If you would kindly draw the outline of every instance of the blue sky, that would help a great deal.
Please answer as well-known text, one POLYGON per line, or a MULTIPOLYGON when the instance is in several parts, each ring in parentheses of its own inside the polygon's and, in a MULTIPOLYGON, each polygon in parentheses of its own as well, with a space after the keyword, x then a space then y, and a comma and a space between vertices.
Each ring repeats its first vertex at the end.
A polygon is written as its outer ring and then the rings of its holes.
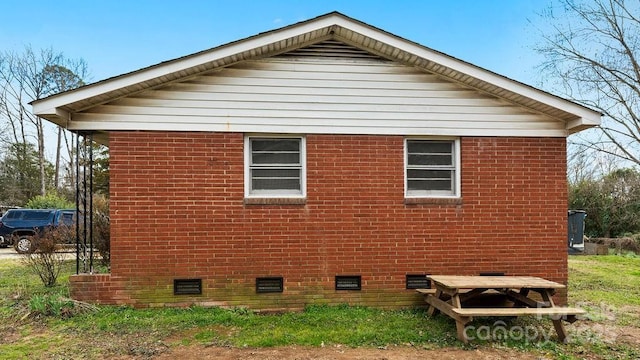
POLYGON ((206 49, 318 16, 327 12, 336 11, 415 42, 534 86, 540 82, 535 68, 542 60, 532 49, 540 40, 537 28, 545 26, 537 15, 550 6, 550 0, 452 0, 378 1, 374 0, 330 1, 208 0, 109 0, 2 0, 0 8, 5 15, 0 23, 0 51, 9 50, 19 51, 28 44, 37 49, 50 47, 70 58, 82 58, 87 62, 91 76, 89 80, 93 82, 206 49))

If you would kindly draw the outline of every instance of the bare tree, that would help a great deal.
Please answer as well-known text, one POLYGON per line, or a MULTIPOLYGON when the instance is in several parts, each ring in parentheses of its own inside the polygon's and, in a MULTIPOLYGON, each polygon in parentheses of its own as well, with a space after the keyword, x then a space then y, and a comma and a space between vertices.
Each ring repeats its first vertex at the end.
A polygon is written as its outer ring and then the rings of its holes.
MULTIPOLYGON (((55 64, 53 65, 47 65, 43 70, 43 75, 47 82, 48 87, 47 92, 52 93, 58 93, 84 85, 83 79, 75 72, 62 65, 55 64)), ((64 130, 61 126, 57 126, 57 142, 55 160, 55 170, 54 187, 58 188, 60 184, 60 166, 62 143, 62 138, 64 130)), ((78 66, 82 67, 82 72, 86 73, 86 66, 82 63, 72 63, 78 72, 78 66)), ((73 155, 72 150, 68 150, 69 159, 73 155)))
MULTIPOLYGON (((40 173, 40 192, 44 195, 46 191, 46 175, 45 128, 43 119, 34 115, 28 103, 37 99, 84 85, 83 79, 87 76, 87 67, 83 60, 68 60, 60 53, 55 52, 51 49, 44 49, 36 52, 28 45, 22 53, 8 52, 0 53, 0 119, 6 127, 10 129, 10 142, 26 144, 31 141, 35 142, 38 154, 40 173)), ((58 179, 61 142, 59 139, 56 151, 57 164, 55 174, 58 179)))
POLYGON ((551 24, 551 30, 543 34, 543 44, 536 49, 546 57, 542 67, 543 73, 547 76, 545 80, 553 82, 545 87, 552 86, 567 98, 600 111, 604 116, 602 125, 597 132, 579 136, 575 142, 584 149, 607 153, 617 158, 640 165, 640 3, 622 0, 592 0, 587 2, 576 0, 560 0, 560 7, 551 7, 542 17, 551 24))

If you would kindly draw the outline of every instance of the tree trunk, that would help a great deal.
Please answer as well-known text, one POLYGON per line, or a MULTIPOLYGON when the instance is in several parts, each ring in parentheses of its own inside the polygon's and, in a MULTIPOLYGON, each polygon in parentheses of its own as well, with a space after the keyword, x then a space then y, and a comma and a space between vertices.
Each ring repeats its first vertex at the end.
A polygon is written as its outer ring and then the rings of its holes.
POLYGON ((45 159, 44 136, 44 130, 43 126, 42 119, 38 117, 37 120, 38 154, 38 158, 40 170, 40 192, 42 196, 46 195, 46 180, 45 163, 46 159, 45 159))
POLYGON ((59 188, 59 184, 60 164, 61 149, 62 127, 58 126, 56 154, 55 165, 54 184, 54 188, 57 189, 59 188))
POLYGON ((76 184, 76 177, 75 160, 74 156, 75 156, 74 146, 75 142, 74 135, 75 134, 71 133, 71 142, 67 138, 67 132, 64 132, 63 134, 69 158, 69 173, 70 183, 71 189, 75 190, 76 184))

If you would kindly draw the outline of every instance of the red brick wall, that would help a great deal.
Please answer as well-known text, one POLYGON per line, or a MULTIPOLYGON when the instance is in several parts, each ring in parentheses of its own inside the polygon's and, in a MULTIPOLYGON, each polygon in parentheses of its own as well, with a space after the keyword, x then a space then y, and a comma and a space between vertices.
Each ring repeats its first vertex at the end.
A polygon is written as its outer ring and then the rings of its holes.
MULTIPOLYGON (((103 285, 118 289, 110 299, 107 291, 94 291, 101 301, 153 306, 198 303, 265 308, 299 308, 309 303, 356 303, 388 307, 421 304, 422 299, 411 290, 405 290, 405 274, 478 274, 482 272, 503 272, 509 275, 533 275, 567 283, 565 138, 461 138, 462 204, 404 204, 403 136, 381 136, 307 135, 307 200, 305 205, 244 205, 243 200, 243 133, 115 132, 110 134, 111 244, 111 280, 103 285), (173 278, 203 278, 203 296, 173 296, 173 278), (255 294, 255 277, 284 276, 286 290, 280 294, 255 294), (335 292, 334 275, 362 275, 362 292, 335 292)), ((561 293, 557 300, 566 301, 566 294, 561 293)))

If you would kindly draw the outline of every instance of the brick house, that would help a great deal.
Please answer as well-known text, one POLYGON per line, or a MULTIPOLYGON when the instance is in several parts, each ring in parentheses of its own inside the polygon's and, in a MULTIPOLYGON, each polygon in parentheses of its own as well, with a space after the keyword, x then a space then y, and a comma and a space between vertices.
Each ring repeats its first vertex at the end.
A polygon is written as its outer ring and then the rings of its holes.
POLYGON ((86 301, 141 306, 200 304, 270 309, 299 308, 311 303, 351 303, 387 307, 419 305, 423 300, 411 288, 423 286, 424 274, 478 274, 487 272, 539 276, 565 284, 567 280, 566 218, 567 214, 566 136, 599 124, 601 114, 337 13, 330 14, 261 34, 36 101, 33 110, 40 116, 81 134, 91 133, 110 148, 111 274, 78 274, 71 278, 72 296, 86 301))

